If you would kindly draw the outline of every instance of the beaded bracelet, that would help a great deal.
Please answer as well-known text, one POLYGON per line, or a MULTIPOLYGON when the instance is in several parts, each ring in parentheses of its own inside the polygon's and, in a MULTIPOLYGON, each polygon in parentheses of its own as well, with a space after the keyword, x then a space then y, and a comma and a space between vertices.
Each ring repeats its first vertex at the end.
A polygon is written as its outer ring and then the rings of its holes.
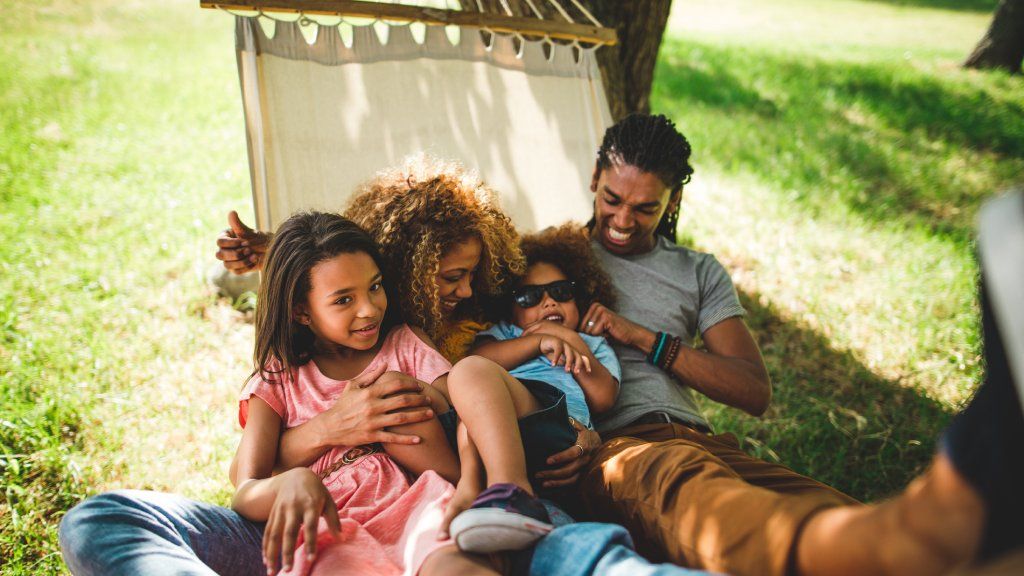
POLYGON ((667 353, 666 353, 663 361, 660 365, 660 368, 665 371, 670 371, 671 367, 677 356, 682 346, 681 338, 673 336, 667 353))
POLYGON ((666 333, 661 332, 657 332, 655 342, 650 352, 647 357, 647 361, 651 364, 657 366, 662 358, 662 354, 665 350, 664 346, 668 336, 666 333))

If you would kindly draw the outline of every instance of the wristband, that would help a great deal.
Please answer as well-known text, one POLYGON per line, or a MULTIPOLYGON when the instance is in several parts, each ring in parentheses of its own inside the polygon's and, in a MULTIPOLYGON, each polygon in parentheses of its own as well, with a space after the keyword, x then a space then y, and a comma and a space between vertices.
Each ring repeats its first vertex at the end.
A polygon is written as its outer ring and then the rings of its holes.
POLYGON ((661 363, 660 368, 669 373, 673 364, 682 346, 681 338, 673 336, 667 353, 665 354, 664 361, 661 363))
POLYGON ((661 353, 665 350, 664 346, 668 336, 666 333, 661 332, 657 332, 655 342, 650 353, 647 357, 648 362, 653 365, 658 366, 661 359, 661 353))

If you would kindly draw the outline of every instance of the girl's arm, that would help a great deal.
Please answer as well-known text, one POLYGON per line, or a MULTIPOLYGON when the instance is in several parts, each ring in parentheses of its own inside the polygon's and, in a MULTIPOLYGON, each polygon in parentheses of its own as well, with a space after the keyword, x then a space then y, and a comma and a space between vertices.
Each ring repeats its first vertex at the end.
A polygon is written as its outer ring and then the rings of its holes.
POLYGON ((281 425, 281 418, 263 399, 253 396, 249 400, 248 418, 235 458, 238 486, 231 507, 250 520, 267 522, 264 532, 263 546, 264 562, 268 568, 268 574, 276 573, 279 557, 283 562, 285 571, 291 569, 298 529, 305 529, 306 553, 311 556, 315 555, 317 524, 320 516, 324 516, 333 533, 340 536, 340 525, 335 504, 319 478, 307 468, 296 468, 272 477, 281 425))

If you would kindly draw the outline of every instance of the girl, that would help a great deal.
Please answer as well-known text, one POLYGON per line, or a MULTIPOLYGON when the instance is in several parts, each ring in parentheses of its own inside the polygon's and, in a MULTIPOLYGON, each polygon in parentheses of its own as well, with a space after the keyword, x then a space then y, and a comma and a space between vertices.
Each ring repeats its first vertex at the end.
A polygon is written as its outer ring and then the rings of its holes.
MULTIPOLYGON (((295 468, 272 477, 281 430, 299 425, 329 407, 345 386, 374 381, 386 370, 399 370, 431 383, 446 373, 450 365, 418 334, 395 321, 388 308, 381 258, 371 237, 350 221, 334 214, 308 213, 294 216, 283 224, 268 253, 256 321, 255 372, 241 394, 239 418, 244 430, 237 457, 237 489, 232 506, 248 519, 267 522, 264 538, 264 558, 269 573, 276 573, 279 556, 286 571, 293 568, 289 541, 278 535, 303 529, 294 572, 349 568, 367 574, 432 574, 439 565, 469 573, 492 573, 484 562, 460 553, 449 543, 435 538, 439 520, 459 473, 456 462, 436 419, 416 425, 421 442, 417 447, 391 447, 385 454, 377 445, 333 446, 307 467, 295 468), (306 506, 292 506, 295 494, 305 495, 306 506), (444 562, 423 563, 429 556, 445 556, 444 562), (399 465, 417 477, 413 483, 399 465), (319 547, 319 561, 312 564, 319 547)), ((440 413, 448 408, 428 383, 422 386, 440 413)))

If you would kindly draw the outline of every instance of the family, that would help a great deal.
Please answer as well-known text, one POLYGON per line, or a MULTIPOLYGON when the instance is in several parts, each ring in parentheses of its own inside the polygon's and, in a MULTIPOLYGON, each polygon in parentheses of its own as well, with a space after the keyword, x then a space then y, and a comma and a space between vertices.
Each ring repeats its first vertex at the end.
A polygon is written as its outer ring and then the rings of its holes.
POLYGON ((1024 428, 1013 383, 983 290, 987 378, 972 405, 956 419, 930 469, 894 500, 866 506, 819 482, 743 453, 732 434, 716 434, 694 403, 693 392, 758 416, 771 403, 771 382, 728 273, 714 257, 675 244, 682 189, 692 175, 690 143, 664 116, 633 114, 606 130, 592 177, 593 217, 583 229, 571 224, 520 237, 488 188, 456 165, 422 157, 381 173, 360 188, 343 216, 309 211, 291 216, 272 236, 249 229, 232 212, 217 255, 235 273, 261 268, 253 372, 238 397, 243 435, 229 472, 236 493, 230 509, 157 492, 118 490, 89 498, 67 513, 59 528, 63 557, 73 574, 513 574, 696 574, 698 569, 730 574, 939 574, 972 559, 990 557, 1020 544, 1020 536, 999 539, 993 523, 1019 507, 1019 467, 1007 474, 1003 457, 979 458, 1003 446, 990 437, 1020 438, 1024 428))

